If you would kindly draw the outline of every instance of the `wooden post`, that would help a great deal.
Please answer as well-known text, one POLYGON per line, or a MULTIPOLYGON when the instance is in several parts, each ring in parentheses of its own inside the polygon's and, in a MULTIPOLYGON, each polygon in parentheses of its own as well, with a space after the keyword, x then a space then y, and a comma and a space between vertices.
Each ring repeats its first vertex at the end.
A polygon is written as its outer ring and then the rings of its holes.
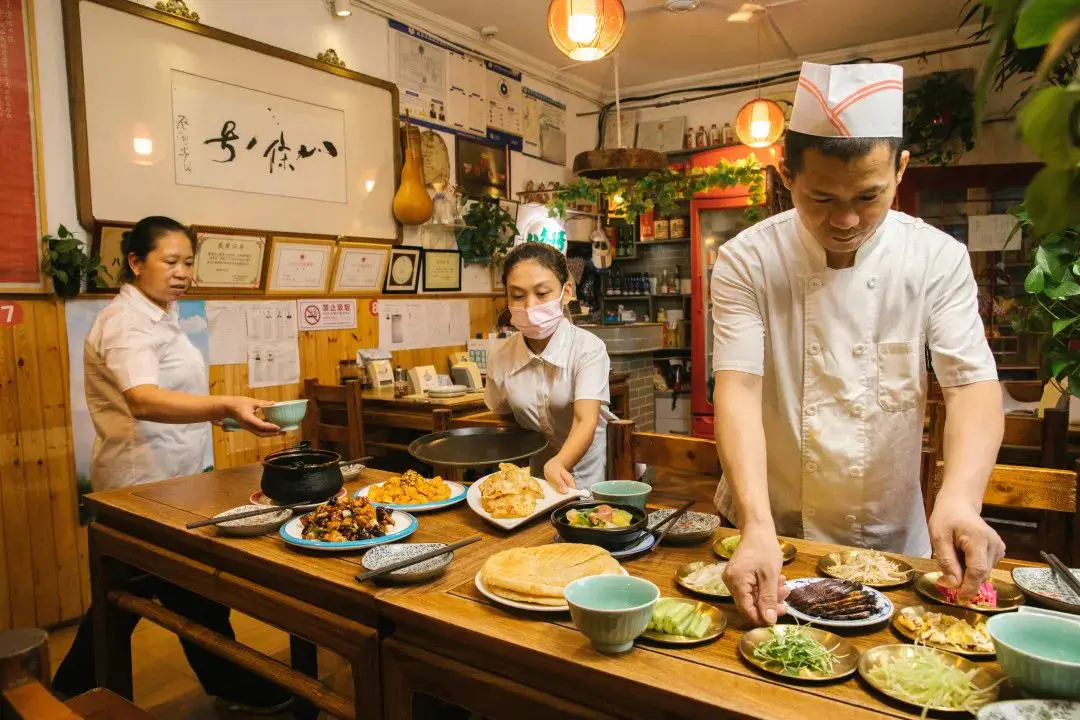
MULTIPOLYGON (((317 449, 321 447, 317 430, 320 419, 320 411, 315 394, 317 383, 317 378, 308 378, 303 381, 303 397, 308 400, 308 409, 301 423, 301 437, 310 443, 312 448, 317 449)), ((363 455, 355 455, 359 457, 363 455)))
MULTIPOLYGON (((316 645, 305 639, 295 635, 290 635, 290 659, 292 668, 314 679, 318 680, 318 662, 316 645)), ((320 712, 310 701, 297 697, 292 711, 295 720, 316 720, 320 712)))
POLYGON ((366 455, 364 443, 364 429, 362 405, 362 389, 359 382, 345 383, 345 399, 347 420, 349 435, 349 450, 351 458, 358 458, 366 455))
POLYGON ((132 573, 131 569, 114 558, 103 555, 96 546, 96 522, 89 529, 89 559, 92 590, 92 614, 94 626, 94 642, 96 677, 97 685, 111 690, 129 701, 133 699, 131 643, 131 637, 123 620, 123 611, 109 602, 109 593, 125 586, 132 573))
POLYGON ((635 423, 631 420, 617 420, 609 422, 607 429, 608 459, 608 479, 634 480, 633 434, 635 423))

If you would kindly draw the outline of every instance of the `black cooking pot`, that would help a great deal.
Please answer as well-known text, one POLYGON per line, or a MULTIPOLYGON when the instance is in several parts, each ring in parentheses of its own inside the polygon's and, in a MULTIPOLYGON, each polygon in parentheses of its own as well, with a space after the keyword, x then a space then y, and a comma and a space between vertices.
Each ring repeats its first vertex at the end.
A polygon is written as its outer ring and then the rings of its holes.
POLYGON ((327 500, 335 495, 343 487, 344 481, 341 471, 341 457, 337 452, 299 447, 272 452, 262 461, 263 471, 261 485, 262 492, 271 499, 283 505, 306 501, 319 502, 327 500))

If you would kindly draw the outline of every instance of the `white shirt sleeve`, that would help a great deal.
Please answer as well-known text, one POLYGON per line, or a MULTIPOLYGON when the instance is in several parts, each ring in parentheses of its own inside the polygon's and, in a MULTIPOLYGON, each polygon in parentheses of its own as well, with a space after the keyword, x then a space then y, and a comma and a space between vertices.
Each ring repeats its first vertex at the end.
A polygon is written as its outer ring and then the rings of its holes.
POLYGON ((512 409, 509 403, 507 395, 499 378, 489 369, 485 389, 484 401, 489 410, 494 413, 500 415, 506 415, 511 413, 512 409))
POLYGON ((107 322, 102 329, 99 352, 109 370, 116 378, 120 390, 124 391, 140 385, 159 385, 159 364, 156 350, 161 341, 153 332, 152 320, 136 312, 121 312, 107 322))
POLYGON ((726 247, 722 247, 715 262, 711 284, 713 327, 713 371, 732 370, 762 376, 764 372, 764 343, 765 327, 750 271, 744 260, 726 247))
POLYGON ((574 360, 573 375, 573 400, 598 400, 605 404, 610 404, 609 376, 610 370, 610 360, 605 347, 598 339, 596 345, 585 346, 574 360))
POLYGON ((958 242, 948 242, 932 265, 929 287, 929 314, 927 335, 935 376, 942 387, 950 387, 997 379, 996 363, 985 336, 984 327, 978 311, 978 289, 971 267, 970 258, 964 245, 958 242))

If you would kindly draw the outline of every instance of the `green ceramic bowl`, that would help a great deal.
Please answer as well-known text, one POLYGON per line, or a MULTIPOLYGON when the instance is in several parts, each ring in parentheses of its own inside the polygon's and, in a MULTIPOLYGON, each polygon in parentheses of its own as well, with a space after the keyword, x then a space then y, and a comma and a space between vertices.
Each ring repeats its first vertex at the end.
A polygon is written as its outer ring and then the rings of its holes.
POLYGON ((1080 622, 1032 613, 1007 613, 992 617, 986 624, 994 643, 999 664, 1014 686, 1033 696, 1045 698, 1080 699, 1080 622))
POLYGON ((292 428, 298 425, 306 414, 308 406, 308 399, 300 399, 290 401, 278 402, 263 408, 260 411, 266 421, 275 424, 282 428, 292 428))
POLYGON ((652 489, 651 485, 637 481, 618 480, 614 481, 605 481, 594 484, 589 489, 593 498, 598 501, 630 505, 644 509, 649 495, 652 489))
POLYGON ((601 575, 581 578, 569 584, 564 591, 574 625, 588 637, 597 650, 604 653, 618 653, 628 651, 633 645, 634 640, 644 632, 652 616, 653 609, 661 594, 656 585, 641 578, 619 575, 601 575))

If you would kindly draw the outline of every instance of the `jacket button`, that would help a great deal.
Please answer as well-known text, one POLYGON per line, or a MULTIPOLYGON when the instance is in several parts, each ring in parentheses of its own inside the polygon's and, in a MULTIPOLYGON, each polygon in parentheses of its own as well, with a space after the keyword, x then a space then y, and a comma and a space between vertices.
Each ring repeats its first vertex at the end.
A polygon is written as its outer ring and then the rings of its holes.
POLYGON ((817 410, 816 406, 809 406, 805 408, 805 414, 808 416, 813 416, 817 414, 817 410))
POLYGON ((860 343, 854 346, 852 351, 854 356, 859 357, 863 356, 866 350, 865 345, 860 343))
POLYGON ((851 406, 851 414, 857 417, 861 417, 865 409, 864 405, 860 403, 857 403, 851 406))
POLYGON ((810 290, 820 290, 823 286, 823 282, 818 278, 813 278, 808 282, 810 290))
POLYGON ((820 353, 821 349, 820 345, 817 343, 811 343, 808 348, 808 352, 812 355, 816 355, 820 353))
POLYGON ((812 473, 816 472, 819 468, 818 464, 813 461, 809 461, 805 463, 804 467, 806 471, 812 473))
POLYGON ((877 282, 876 278, 872 277, 867 280, 867 286, 869 289, 873 289, 877 286, 877 282))

